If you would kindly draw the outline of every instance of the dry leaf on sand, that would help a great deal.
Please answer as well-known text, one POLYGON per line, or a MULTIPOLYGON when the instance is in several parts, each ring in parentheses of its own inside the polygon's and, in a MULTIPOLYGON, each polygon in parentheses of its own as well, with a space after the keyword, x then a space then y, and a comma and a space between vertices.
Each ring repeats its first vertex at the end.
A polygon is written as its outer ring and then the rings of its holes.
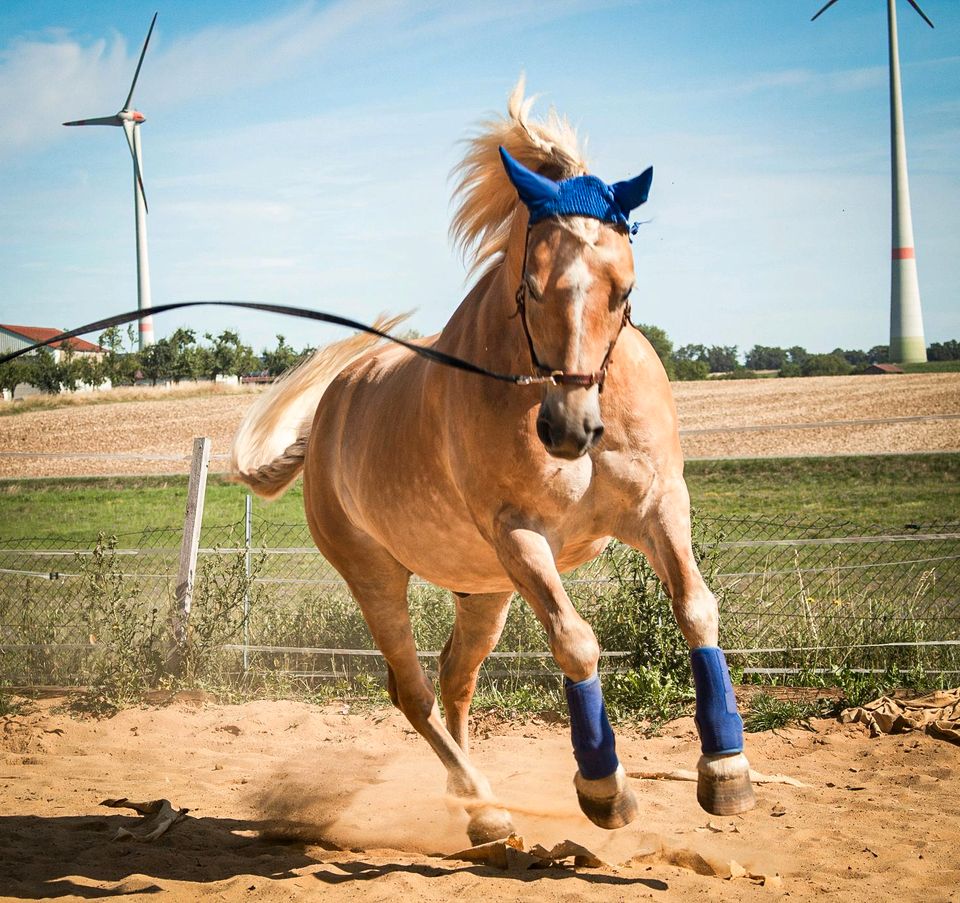
POLYGON ((145 817, 139 828, 133 831, 120 827, 113 840, 132 840, 138 842, 151 842, 157 839, 176 823, 186 818, 189 809, 174 809, 170 802, 165 799, 141 802, 135 802, 123 798, 103 800, 100 805, 115 808, 131 808, 145 817))

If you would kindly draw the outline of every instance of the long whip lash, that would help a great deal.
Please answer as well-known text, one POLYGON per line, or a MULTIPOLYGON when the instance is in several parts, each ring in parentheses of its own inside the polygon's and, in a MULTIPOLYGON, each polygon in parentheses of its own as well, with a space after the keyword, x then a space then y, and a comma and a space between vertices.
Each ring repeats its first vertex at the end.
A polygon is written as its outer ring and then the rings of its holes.
POLYGON ((210 301, 185 301, 157 305, 145 310, 137 310, 111 316, 59 334, 22 349, 0 356, 0 364, 4 364, 21 356, 46 346, 90 333, 100 331, 160 313, 183 308, 203 306, 224 306, 261 311, 339 325, 374 335, 404 347, 430 361, 459 370, 522 386, 554 382, 553 377, 498 373, 450 354, 416 344, 393 336, 376 328, 342 316, 293 306, 245 301, 214 300, 210 301))

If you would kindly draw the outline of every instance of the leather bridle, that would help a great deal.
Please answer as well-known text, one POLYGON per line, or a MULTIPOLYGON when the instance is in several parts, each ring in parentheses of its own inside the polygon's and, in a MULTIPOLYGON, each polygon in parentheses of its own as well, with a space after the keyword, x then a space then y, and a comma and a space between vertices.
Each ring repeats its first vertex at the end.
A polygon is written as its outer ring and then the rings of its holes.
POLYGON ((598 370, 588 373, 570 373, 563 370, 553 369, 542 364, 537 356, 532 336, 529 329, 526 313, 527 279, 527 263, 531 229, 527 230, 520 281, 516 293, 516 312, 514 316, 519 315, 528 346, 531 362, 538 376, 530 378, 527 384, 542 383, 579 386, 588 388, 597 385, 598 391, 602 393, 608 369, 612 361, 612 353, 621 332, 630 321, 631 310, 629 300, 625 301, 623 315, 618 329, 609 346, 598 370))

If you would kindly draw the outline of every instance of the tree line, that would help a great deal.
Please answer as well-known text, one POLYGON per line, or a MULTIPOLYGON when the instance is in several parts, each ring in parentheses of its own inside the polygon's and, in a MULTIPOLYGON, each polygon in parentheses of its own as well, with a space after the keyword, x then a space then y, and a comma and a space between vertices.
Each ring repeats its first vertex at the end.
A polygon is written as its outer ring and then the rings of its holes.
MULTIPOLYGON (((828 353, 811 353, 801 346, 785 347, 755 345, 742 355, 737 346, 686 344, 675 349, 665 330, 655 326, 639 324, 639 328, 653 345, 671 380, 693 380, 706 379, 712 374, 722 374, 728 378, 751 378, 759 371, 777 371, 780 377, 842 375, 863 372, 870 364, 889 363, 889 345, 878 345, 867 350, 836 348, 828 353)), ((930 344, 927 349, 928 361, 960 361, 960 343, 956 339, 930 344)))
MULTIPOLYGON (((278 333, 276 346, 263 349, 258 356, 232 329, 216 334, 204 333, 201 341, 194 330, 182 327, 141 351, 136 350, 136 336, 133 326, 124 331, 115 326, 101 334, 98 341, 104 352, 101 356, 73 353, 65 346, 59 361, 48 348, 0 365, 0 388, 12 392, 19 383, 28 383, 49 394, 75 390, 79 385, 100 386, 108 381, 114 386, 123 386, 145 381, 151 383, 215 379, 219 376, 279 375, 307 357, 316 349, 308 346, 297 351, 278 333)), ((869 364, 890 362, 888 345, 876 345, 867 351, 837 348, 827 354, 811 353, 801 346, 783 347, 755 345, 742 355, 737 346, 689 344, 675 348, 667 333, 660 327, 640 323, 638 327, 653 345, 671 380, 700 380, 719 373, 728 378, 752 378, 759 371, 776 371, 782 377, 840 375, 862 372, 869 364)), ((960 361, 960 341, 952 340, 927 346, 928 361, 960 361)), ((400 336, 409 340, 421 335, 410 329, 400 336)))
POLYGON ((105 352, 100 356, 74 353, 67 342, 63 343, 59 360, 46 348, 0 366, 0 388, 12 392, 19 383, 29 383, 44 392, 56 394, 63 390, 72 391, 81 385, 100 386, 108 381, 114 386, 124 386, 146 381, 152 384, 216 378, 220 376, 246 376, 254 374, 277 376, 309 355, 315 349, 308 347, 296 351, 282 335, 277 335, 277 345, 255 354, 252 347, 242 342, 237 331, 225 330, 217 335, 206 333, 199 340, 196 331, 182 327, 141 351, 136 350, 136 336, 133 326, 124 331, 114 326, 100 335, 98 342, 105 352))

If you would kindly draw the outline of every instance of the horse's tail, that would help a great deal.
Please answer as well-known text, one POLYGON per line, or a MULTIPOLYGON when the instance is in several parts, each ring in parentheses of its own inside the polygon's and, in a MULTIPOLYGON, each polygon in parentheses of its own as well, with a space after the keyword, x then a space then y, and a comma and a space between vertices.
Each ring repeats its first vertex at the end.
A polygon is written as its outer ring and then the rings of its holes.
MULTIPOLYGON (((377 344, 381 339, 368 334, 361 333, 319 349, 301 364, 283 374, 249 409, 236 434, 231 448, 230 465, 232 478, 249 486, 257 495, 269 499, 277 498, 287 489, 302 469, 313 419, 318 403, 331 382, 345 367, 377 344)), ((405 319, 405 315, 390 318, 382 316, 375 322, 375 327, 388 333, 405 319)))

